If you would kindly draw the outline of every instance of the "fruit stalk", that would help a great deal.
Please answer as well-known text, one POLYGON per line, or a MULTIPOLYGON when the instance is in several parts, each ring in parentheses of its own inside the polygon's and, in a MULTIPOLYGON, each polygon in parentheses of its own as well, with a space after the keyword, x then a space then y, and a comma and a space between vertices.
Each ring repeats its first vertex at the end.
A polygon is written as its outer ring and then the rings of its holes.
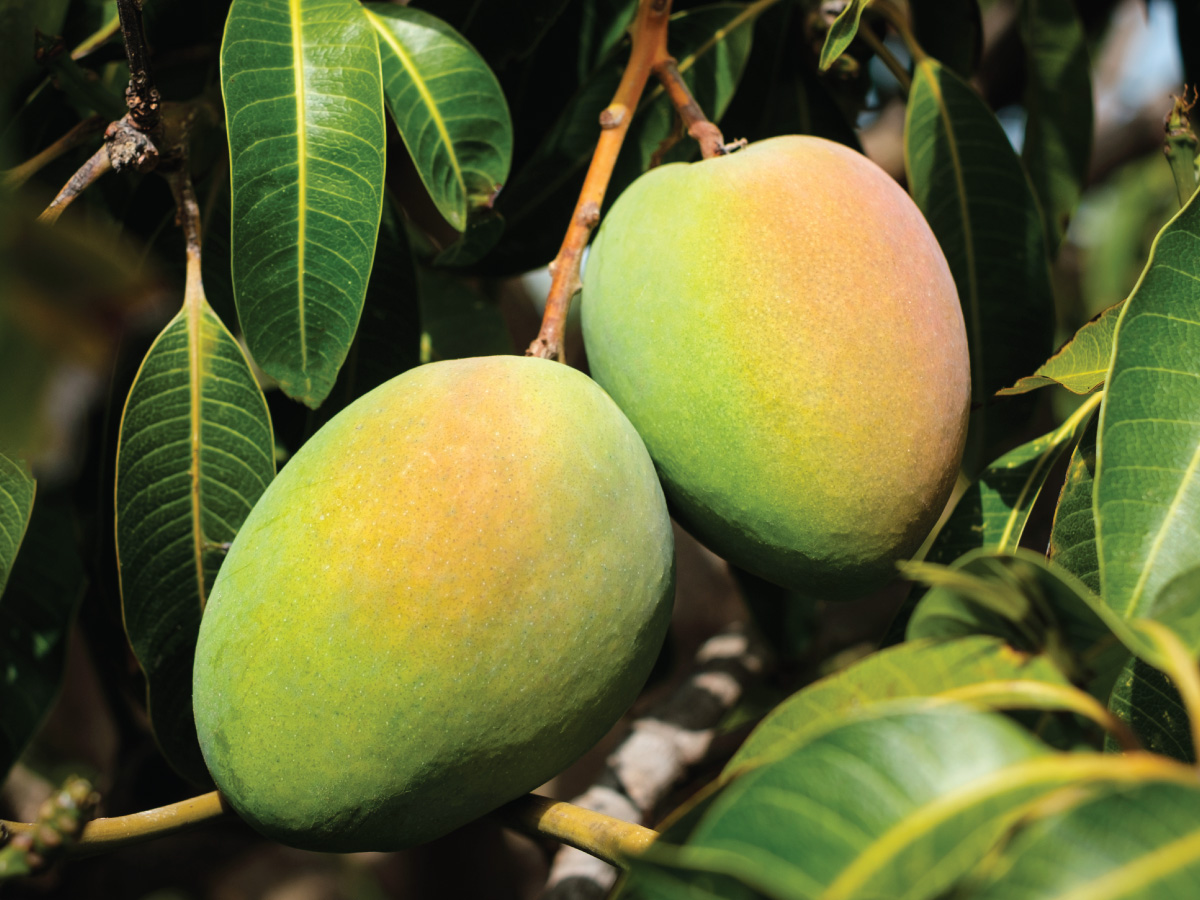
POLYGON ((632 42, 631 55, 613 99, 599 116, 601 133, 565 236, 557 255, 549 267, 552 278, 540 332, 526 351, 527 356, 563 360, 562 338, 571 299, 580 289, 580 269, 582 253, 591 233, 599 221, 600 211, 616 161, 638 103, 654 65, 667 58, 666 39, 671 0, 641 0, 630 30, 632 42))
POLYGON ((581 807, 529 793, 501 807, 495 814, 505 826, 534 837, 550 837, 612 865, 622 865, 625 859, 643 852, 658 836, 657 832, 645 827, 618 819, 581 807))
POLYGON ((680 73, 675 58, 668 56, 655 63, 653 73, 663 86, 685 127, 687 132, 700 146, 702 158, 707 159, 722 155, 728 152, 722 133, 716 125, 709 121, 689 90, 680 73))

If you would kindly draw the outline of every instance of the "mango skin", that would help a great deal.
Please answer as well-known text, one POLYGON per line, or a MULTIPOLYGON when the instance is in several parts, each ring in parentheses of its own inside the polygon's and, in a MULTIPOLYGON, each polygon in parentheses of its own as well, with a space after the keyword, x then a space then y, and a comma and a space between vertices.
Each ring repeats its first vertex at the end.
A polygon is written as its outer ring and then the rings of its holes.
POLYGON ((201 748, 215 782, 243 818, 267 836, 297 847, 329 851, 394 850, 432 839, 545 782, 596 743, 632 703, 650 671, 668 626, 674 574, 673 538, 661 488, 640 438, 615 405, 587 376, 557 363, 515 356, 438 362, 409 371, 369 393, 330 421, 291 459, 251 512, 220 569, 202 620, 194 670, 194 705, 201 748))
POLYGON ((713 551, 763 578, 819 598, 842 599, 861 595, 890 579, 896 560, 912 555, 935 522, 954 485, 963 452, 970 396, 970 373, 964 322, 954 282, 935 238, 914 202, 890 177, 861 154, 817 137, 786 136, 760 142, 725 157, 655 168, 623 191, 602 223, 584 272, 582 324, 592 375, 620 405, 642 436, 658 468, 671 509, 681 524, 713 551))

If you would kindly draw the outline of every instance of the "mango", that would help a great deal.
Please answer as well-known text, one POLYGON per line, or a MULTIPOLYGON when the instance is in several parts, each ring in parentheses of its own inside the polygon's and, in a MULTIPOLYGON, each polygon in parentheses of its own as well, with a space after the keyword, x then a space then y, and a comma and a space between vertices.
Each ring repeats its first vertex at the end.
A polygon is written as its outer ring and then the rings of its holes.
POLYGON ((659 471, 672 513, 686 529, 719 555, 757 575, 815 597, 835 600, 858 596, 889 580, 896 560, 912 555, 935 522, 955 482, 963 450, 971 391, 965 326, 954 282, 935 237, 910 197, 874 163, 846 147, 812 136, 784 136, 759 142, 732 154, 690 164, 667 164, 640 177, 621 194, 603 220, 585 267, 581 307, 584 339, 592 374, 638 428, 659 471))
POLYGON ((249 514, 220 569, 202 619, 194 669, 194 708, 200 744, 214 781, 240 815, 260 832, 295 847, 331 851, 390 850, 408 847, 445 833, 550 779, 594 744, 630 706, 651 670, 668 626, 674 573, 672 533, 661 488, 640 438, 609 397, 584 374, 557 363, 516 356, 436 362, 410 371, 371 391, 331 420, 294 455, 249 514))

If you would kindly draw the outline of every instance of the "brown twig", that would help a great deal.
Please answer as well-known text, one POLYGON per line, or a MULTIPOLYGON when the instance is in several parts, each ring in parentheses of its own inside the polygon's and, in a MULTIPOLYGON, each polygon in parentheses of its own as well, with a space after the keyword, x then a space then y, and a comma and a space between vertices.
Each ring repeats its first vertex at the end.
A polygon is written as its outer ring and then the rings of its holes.
POLYGON ((0 179, 5 187, 12 189, 18 188, 45 166, 84 143, 94 135, 99 134, 105 127, 104 118, 97 114, 86 118, 73 127, 68 132, 28 160, 4 172, 0 179))
POLYGON ((82 192, 104 174, 113 168, 106 144, 95 152, 72 176, 51 203, 38 217, 38 221, 47 224, 54 224, 68 205, 82 192))
POLYGON ((680 73, 675 58, 668 56, 657 61, 652 68, 653 73, 663 86, 685 127, 689 135, 699 143, 702 157, 707 159, 726 154, 727 150, 722 132, 715 124, 708 120, 703 111, 696 102, 680 73))
POLYGON ((143 133, 153 133, 158 129, 161 119, 161 98, 154 81, 149 62, 149 53, 145 39, 141 11, 141 0, 117 0, 118 13, 130 70, 130 80, 125 95, 126 102, 133 125, 143 133))
POLYGON ((590 235, 599 220, 601 206, 620 150, 638 102, 655 64, 667 57, 666 39, 671 0, 640 0, 631 30, 632 44, 631 56, 612 101, 600 115, 600 136, 564 240, 550 268, 552 279, 540 332, 526 351, 526 355, 559 360, 563 357, 562 339, 568 310, 573 297, 580 287, 580 268, 582 253, 590 235))

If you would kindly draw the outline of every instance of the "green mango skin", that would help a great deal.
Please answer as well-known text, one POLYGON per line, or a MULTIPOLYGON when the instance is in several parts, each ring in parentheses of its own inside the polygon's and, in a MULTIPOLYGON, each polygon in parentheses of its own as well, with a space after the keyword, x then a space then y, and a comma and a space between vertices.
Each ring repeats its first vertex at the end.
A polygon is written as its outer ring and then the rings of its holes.
POLYGON ((659 470, 672 512, 682 525, 717 554, 765 579, 825 600, 855 597, 883 584, 895 573, 894 562, 914 553, 942 511, 958 475, 971 393, 966 333, 954 282, 935 238, 915 204, 889 176, 859 153, 817 137, 786 136, 762 141, 730 155, 694 163, 665 165, 642 176, 619 197, 602 223, 584 272, 582 324, 591 372, 636 426, 659 470))
POLYGON ((442 835, 550 779, 597 742, 633 702, 651 669, 669 624, 674 574, 673 539, 662 490, 640 438, 610 398, 584 374, 554 362, 515 356, 445 361, 413 369, 367 394, 330 421, 291 459, 248 516, 220 570, 202 620, 194 670, 194 705, 201 748, 214 780, 239 814, 263 834, 296 847, 338 852, 401 849, 442 835))

